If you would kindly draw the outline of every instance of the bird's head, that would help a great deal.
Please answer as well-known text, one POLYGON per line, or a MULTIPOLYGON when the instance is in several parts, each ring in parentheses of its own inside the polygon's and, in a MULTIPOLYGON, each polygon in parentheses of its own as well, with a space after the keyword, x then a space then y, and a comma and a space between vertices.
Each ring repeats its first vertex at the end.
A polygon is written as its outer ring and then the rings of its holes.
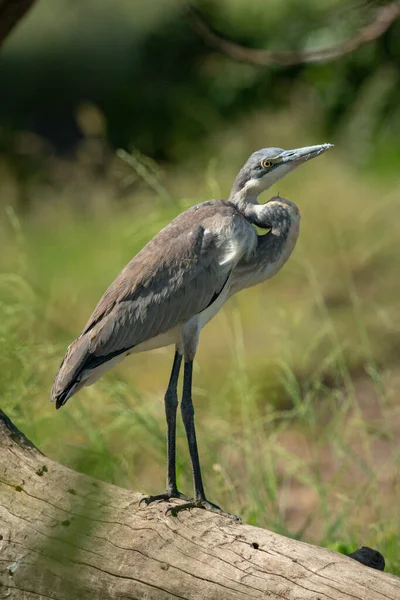
POLYGON ((333 146, 332 144, 326 143, 325 144, 299 148, 292 150, 285 150, 273 147, 259 150, 253 153, 242 168, 236 178, 230 196, 230 200, 240 205, 241 203, 256 202, 258 195, 270 187, 279 180, 286 176, 288 173, 307 161, 318 156, 333 146))

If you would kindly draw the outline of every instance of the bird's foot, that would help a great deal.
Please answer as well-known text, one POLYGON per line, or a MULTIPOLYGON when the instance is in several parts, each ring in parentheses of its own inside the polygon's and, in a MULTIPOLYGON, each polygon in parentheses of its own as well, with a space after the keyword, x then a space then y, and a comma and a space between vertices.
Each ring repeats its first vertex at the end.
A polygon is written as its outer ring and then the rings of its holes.
POLYGON ((154 495, 147 496, 141 499, 139 504, 145 503, 147 505, 157 501, 169 501, 174 498, 184 500, 190 503, 193 499, 183 494, 177 490, 168 491, 168 489, 165 493, 154 495))
POLYGON ((193 500, 187 503, 173 506, 171 506, 167 509, 167 513, 169 513, 173 516, 176 517, 178 513, 184 510, 189 510, 193 508, 201 508, 220 515, 235 520, 233 521, 241 522, 240 516, 234 515, 224 511, 216 505, 210 502, 204 498, 204 499, 193 500))

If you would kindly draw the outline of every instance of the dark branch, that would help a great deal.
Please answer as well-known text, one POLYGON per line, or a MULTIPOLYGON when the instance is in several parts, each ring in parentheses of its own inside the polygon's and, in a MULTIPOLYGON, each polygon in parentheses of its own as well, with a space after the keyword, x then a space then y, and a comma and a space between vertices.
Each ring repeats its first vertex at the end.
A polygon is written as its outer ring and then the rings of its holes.
POLYGON ((351 53, 358 49, 359 47, 376 39, 383 35, 394 21, 400 16, 400 2, 397 1, 380 8, 377 12, 374 22, 363 28, 354 36, 340 43, 314 51, 272 51, 248 48, 234 42, 224 37, 215 31, 200 12, 192 6, 189 7, 189 17, 193 26, 200 36, 209 44, 224 54, 237 61, 256 65, 267 66, 279 65, 288 66, 303 64, 322 63, 331 61, 351 53))
POLYGON ((0 47, 8 35, 20 20, 32 6, 36 0, 0 0, 0 47))

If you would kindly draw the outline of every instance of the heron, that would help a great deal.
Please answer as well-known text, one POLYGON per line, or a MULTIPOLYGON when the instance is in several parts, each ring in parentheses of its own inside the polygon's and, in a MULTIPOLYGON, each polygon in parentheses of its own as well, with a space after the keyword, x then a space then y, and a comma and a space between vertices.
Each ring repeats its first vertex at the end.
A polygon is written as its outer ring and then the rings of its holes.
POLYGON ((171 373, 164 399, 167 430, 167 478, 166 492, 143 498, 145 504, 177 498, 185 501, 180 504, 170 504, 168 509, 174 515, 181 510, 196 507, 237 519, 208 500, 205 494, 197 446, 192 397, 192 370, 201 330, 233 294, 269 279, 281 269, 292 253, 299 235, 300 212, 296 204, 277 195, 264 204, 258 202, 259 195, 303 163, 324 153, 333 145, 326 143, 292 150, 270 147, 255 151, 240 170, 233 184, 229 199, 205 201, 185 210, 156 235, 124 268, 105 292, 79 336, 68 348, 54 381, 50 397, 58 409, 83 387, 94 383, 106 371, 131 354, 171 345, 176 346, 171 373), (181 405, 181 414, 186 434, 191 462, 195 495, 191 499, 178 491, 176 475, 176 425, 178 401, 178 380, 183 360, 184 365, 181 405), (259 236, 256 227, 268 232, 259 236))

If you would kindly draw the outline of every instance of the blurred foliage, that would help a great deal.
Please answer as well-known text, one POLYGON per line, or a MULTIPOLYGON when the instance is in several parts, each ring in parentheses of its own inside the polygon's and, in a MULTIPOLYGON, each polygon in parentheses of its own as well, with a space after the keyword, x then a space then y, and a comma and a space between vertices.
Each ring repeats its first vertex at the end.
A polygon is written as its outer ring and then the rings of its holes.
MULTIPOLYGON (((386 148, 398 147, 400 128, 399 92, 400 22, 395 23, 382 38, 337 61, 319 65, 272 69, 237 63, 208 47, 193 29, 187 15, 186 3, 177 1, 114 0, 38 0, 37 5, 19 25, 2 49, 0 63, 2 90, 0 97, 0 123, 4 129, 33 131, 54 143, 58 151, 70 151, 83 135, 79 114, 81 104, 88 102, 96 105, 104 115, 104 132, 113 147, 137 147, 142 152, 158 159, 179 160, 187 154, 202 148, 210 133, 225 127, 242 115, 259 108, 282 108, 295 104, 299 110, 316 107, 322 134, 335 136, 339 129, 347 130, 352 120, 351 139, 359 142, 362 152, 358 160, 374 157, 386 148), (355 110, 357 119, 351 119, 355 110)), ((273 50, 312 49, 338 43, 372 21, 379 2, 352 0, 265 2, 260 0, 244 3, 239 0, 208 1, 195 2, 219 33, 249 46, 273 50)))
MULTIPOLYGON (((348 163, 346 152, 339 147, 302 167, 278 184, 282 195, 296 200, 302 212, 301 235, 296 250, 282 272, 266 284, 237 294, 203 331, 194 373, 194 398, 199 446, 207 495, 226 509, 242 515, 246 522, 345 551, 364 545, 379 549, 385 556, 388 571, 400 574, 397 546, 400 503, 399 470, 400 409, 398 404, 400 291, 398 246, 400 213, 398 181, 360 173, 348 163)), ((178 212, 200 200, 227 191, 243 155, 262 144, 266 129, 280 136, 285 147, 295 138, 300 145, 312 141, 304 120, 286 111, 248 117, 212 140, 213 161, 187 161, 165 175, 164 188, 153 163, 135 154, 129 164, 119 164, 125 179, 131 174, 135 186, 118 205, 111 194, 111 174, 94 175, 81 148, 81 161, 55 166, 62 174, 63 186, 50 187, 45 198, 34 200, 35 210, 21 215, 10 205, 0 215, 0 391, 2 408, 49 457, 101 479, 148 493, 161 492, 165 481, 165 420, 163 398, 173 355, 172 348, 139 354, 124 361, 92 387, 85 388, 58 413, 47 399, 56 370, 68 344, 76 336, 105 288, 129 259, 178 212), (76 179, 88 195, 76 197, 76 179)), ((183 492, 191 493, 191 472, 183 426, 178 419, 178 481, 183 492)), ((34 199, 39 192, 34 184, 27 189, 34 199)), ((19 189, 9 172, 9 189, 19 189)))

